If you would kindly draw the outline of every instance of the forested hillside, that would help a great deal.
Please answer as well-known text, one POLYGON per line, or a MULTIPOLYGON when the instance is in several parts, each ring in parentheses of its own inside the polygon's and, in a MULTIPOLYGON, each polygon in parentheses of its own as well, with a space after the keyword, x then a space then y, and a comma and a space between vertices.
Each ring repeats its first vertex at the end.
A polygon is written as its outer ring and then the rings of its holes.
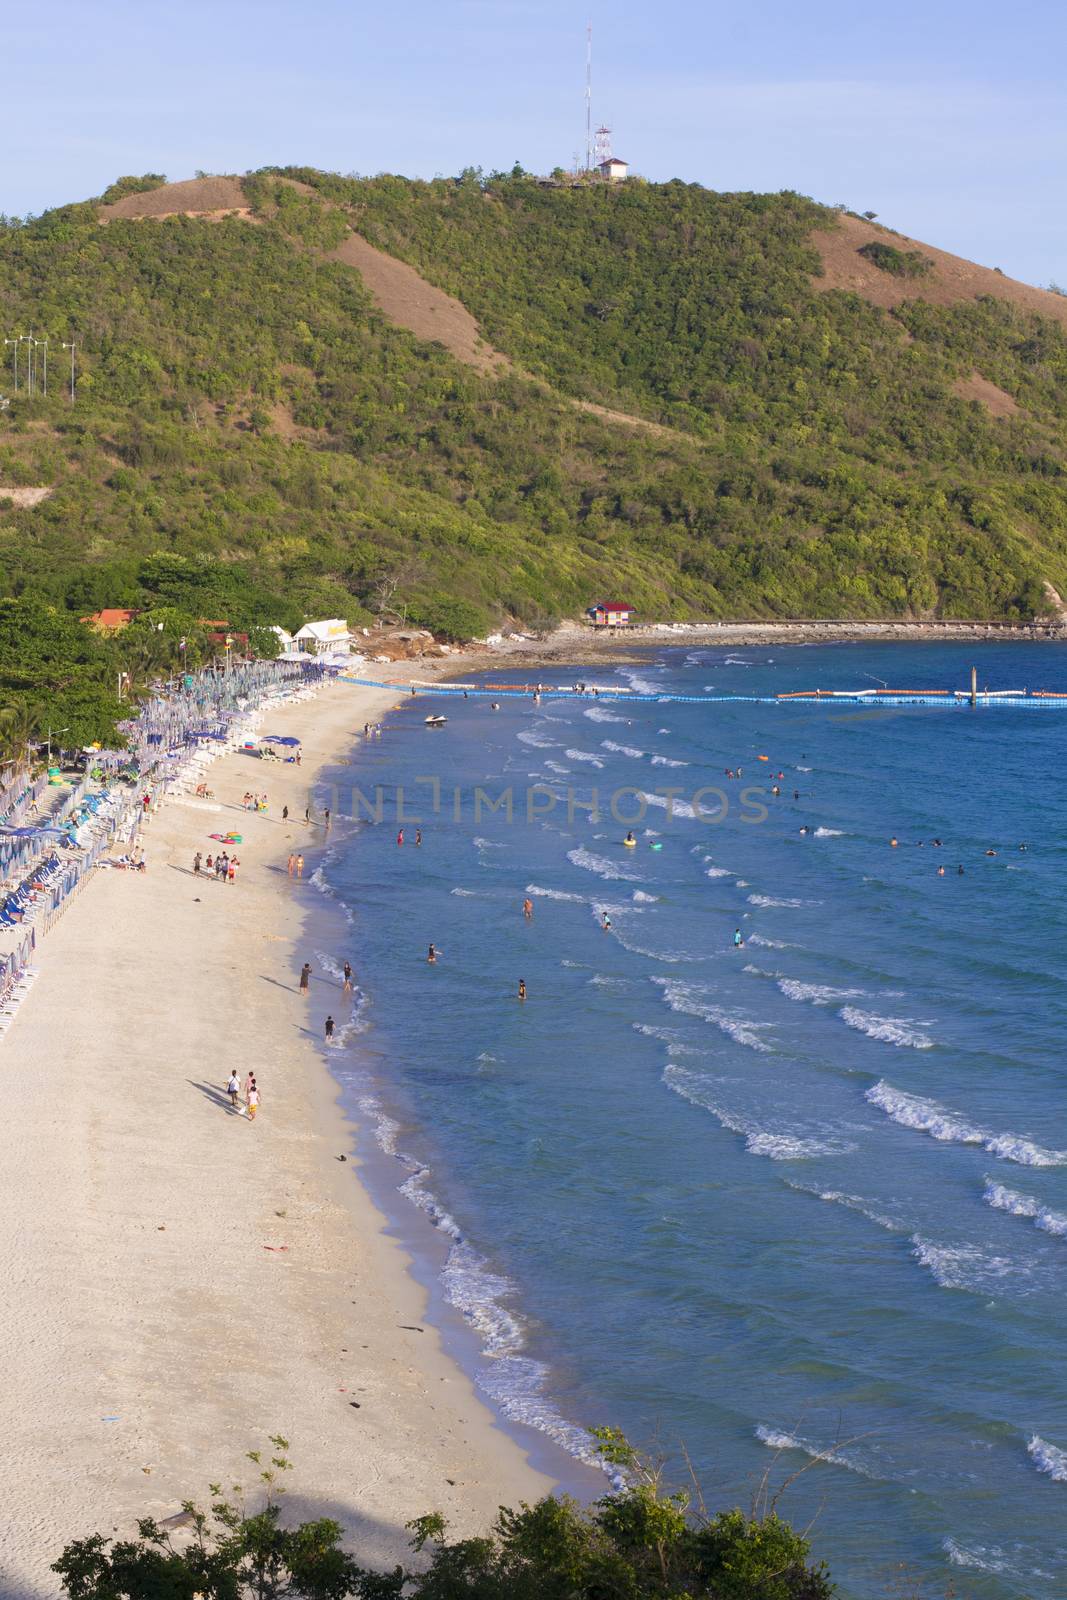
POLYGON ((507 613, 536 625, 610 593, 651 616, 1027 616, 1046 608, 1045 582, 1067 591, 1067 343, 1061 321, 992 294, 941 305, 922 299, 926 269, 911 243, 866 249, 863 270, 907 275, 906 300, 888 309, 822 283, 814 234, 836 227, 836 214, 797 195, 725 195, 678 183, 545 186, 522 174, 416 183, 392 176, 363 180, 296 169, 222 181, 207 216, 122 214, 167 209, 160 179, 123 180, 104 197, 0 228, 0 317, 4 332, 50 337, 49 396, 13 392, 10 346, 0 388, 12 402, 0 415, 0 593, 33 595, 78 614, 106 605, 146 606, 243 625, 333 613, 366 620, 389 598, 412 619, 458 637, 483 631, 507 613), (355 265, 330 257, 353 231, 455 297, 506 361, 471 365, 384 315, 355 265), (74 403, 62 342, 77 340, 74 403), (628 415, 628 423, 581 408, 585 401, 628 415), (16 491, 48 488, 38 504, 16 491))

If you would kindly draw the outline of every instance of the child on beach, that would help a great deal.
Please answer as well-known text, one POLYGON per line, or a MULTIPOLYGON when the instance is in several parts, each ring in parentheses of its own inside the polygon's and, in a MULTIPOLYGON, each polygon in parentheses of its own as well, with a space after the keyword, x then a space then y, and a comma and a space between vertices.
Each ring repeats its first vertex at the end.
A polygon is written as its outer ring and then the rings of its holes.
POLYGON ((246 1094, 247 1116, 250 1121, 254 1121, 257 1113, 259 1101, 259 1091, 254 1075, 250 1073, 246 1088, 246 1094))
POLYGON ((324 1027, 325 1039, 327 1043, 333 1040, 335 1024, 331 1014, 325 1020, 324 1027))

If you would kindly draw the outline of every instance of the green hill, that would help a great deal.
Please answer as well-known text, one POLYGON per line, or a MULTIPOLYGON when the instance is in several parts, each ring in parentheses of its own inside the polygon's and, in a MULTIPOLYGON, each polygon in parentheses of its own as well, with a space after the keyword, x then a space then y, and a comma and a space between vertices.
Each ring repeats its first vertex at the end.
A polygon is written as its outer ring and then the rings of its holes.
POLYGON ((339 613, 364 621, 392 597, 412 620, 458 636, 481 632, 506 613, 537 625, 610 593, 652 616, 1027 616, 1047 608, 1045 583, 1067 593, 1067 301, 970 268, 796 195, 719 194, 681 183, 545 184, 519 173, 421 183, 388 176, 365 180, 298 170, 163 186, 161 179, 121 180, 103 198, 0 227, 0 309, 4 332, 50 337, 50 394, 13 393, 10 359, 0 385, 12 402, 0 415, 0 594, 36 597, 77 615, 106 605, 162 608, 179 617, 224 616, 235 626, 339 613), (61 342, 76 338, 76 399, 70 404, 61 342), (50 489, 35 505, 19 489, 50 489))

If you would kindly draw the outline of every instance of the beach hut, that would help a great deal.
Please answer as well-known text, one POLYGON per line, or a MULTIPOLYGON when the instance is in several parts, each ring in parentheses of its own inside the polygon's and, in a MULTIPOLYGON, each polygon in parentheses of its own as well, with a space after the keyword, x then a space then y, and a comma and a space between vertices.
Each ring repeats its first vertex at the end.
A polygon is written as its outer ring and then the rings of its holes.
POLYGON ((295 635, 293 641, 297 649, 303 653, 319 656, 348 656, 351 649, 351 635, 345 619, 327 619, 306 624, 295 635))
POLYGON ((633 609, 628 605, 617 603, 597 603, 587 608, 587 616, 595 628, 613 628, 630 626, 633 609))

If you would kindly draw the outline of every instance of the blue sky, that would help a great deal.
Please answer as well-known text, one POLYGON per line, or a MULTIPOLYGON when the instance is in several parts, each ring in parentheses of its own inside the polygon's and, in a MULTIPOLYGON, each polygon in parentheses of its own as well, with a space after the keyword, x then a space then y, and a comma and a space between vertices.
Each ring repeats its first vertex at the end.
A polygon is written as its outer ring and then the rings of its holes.
POLYGON ((679 177, 722 189, 797 189, 823 201, 871 210, 901 231, 1036 283, 1067 282, 1067 210, 1064 205, 1067 109, 1063 90, 1067 8, 1061 1, 903 0, 871 7, 852 0, 755 0, 729 6, 695 0, 576 0, 407 0, 401 7, 335 0, 47 0, 17 5, 7 5, 0 68, 4 114, 0 209, 19 214, 99 193, 118 174, 154 170, 175 178, 282 163, 429 177, 465 166, 567 166, 583 142, 584 26, 594 25, 594 115, 614 127, 616 150, 650 179, 679 177))

